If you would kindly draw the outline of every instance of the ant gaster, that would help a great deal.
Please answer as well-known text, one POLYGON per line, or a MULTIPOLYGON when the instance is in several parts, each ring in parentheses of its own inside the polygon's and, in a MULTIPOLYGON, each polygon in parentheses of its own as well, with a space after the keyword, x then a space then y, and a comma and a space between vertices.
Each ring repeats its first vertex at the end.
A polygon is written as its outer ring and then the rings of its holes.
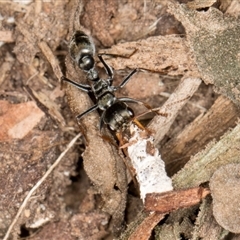
POLYGON ((114 93, 116 91, 124 87, 129 81, 133 74, 137 72, 137 69, 133 70, 121 83, 119 86, 113 86, 113 71, 111 67, 105 62, 101 55, 97 55, 99 59, 103 65, 108 76, 108 78, 106 79, 99 78, 98 72, 95 67, 94 54, 95 56, 95 46, 91 38, 82 31, 76 31, 72 37, 70 41, 69 48, 70 55, 72 59, 76 62, 80 69, 87 73, 87 79, 90 81, 91 85, 77 83, 63 76, 61 79, 84 91, 88 93, 93 93, 96 100, 96 104, 87 110, 77 116, 78 120, 87 114, 95 110, 100 109, 102 112, 100 118, 100 122, 99 126, 100 132, 104 124, 108 125, 111 130, 116 131, 120 130, 122 127, 130 122, 134 116, 134 112, 125 102, 130 102, 134 103, 143 104, 147 107, 143 102, 131 98, 125 97, 117 98, 114 93))

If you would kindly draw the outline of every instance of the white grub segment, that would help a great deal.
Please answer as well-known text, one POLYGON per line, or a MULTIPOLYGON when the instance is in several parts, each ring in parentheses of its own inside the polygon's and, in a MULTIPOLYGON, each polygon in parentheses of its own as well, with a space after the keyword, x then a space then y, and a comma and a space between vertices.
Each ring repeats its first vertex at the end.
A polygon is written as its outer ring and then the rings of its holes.
POLYGON ((161 157, 157 148, 155 148, 153 143, 154 139, 153 136, 149 136, 145 131, 140 129, 132 123, 130 126, 131 137, 129 141, 128 152, 129 157, 133 166, 135 170, 140 189, 141 199, 144 201, 147 193, 160 193, 173 190, 172 181, 167 175, 165 169, 165 164, 161 157))

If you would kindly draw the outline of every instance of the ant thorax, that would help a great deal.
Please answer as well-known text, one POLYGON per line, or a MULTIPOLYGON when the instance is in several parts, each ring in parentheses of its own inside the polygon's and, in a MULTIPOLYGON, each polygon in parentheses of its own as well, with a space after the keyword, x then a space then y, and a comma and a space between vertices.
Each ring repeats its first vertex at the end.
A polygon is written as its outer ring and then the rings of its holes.
POLYGON ((96 98, 97 99, 98 99, 104 94, 107 92, 114 92, 114 90, 112 86, 110 85, 108 80, 100 79, 98 81, 93 83, 92 87, 94 94, 96 98))

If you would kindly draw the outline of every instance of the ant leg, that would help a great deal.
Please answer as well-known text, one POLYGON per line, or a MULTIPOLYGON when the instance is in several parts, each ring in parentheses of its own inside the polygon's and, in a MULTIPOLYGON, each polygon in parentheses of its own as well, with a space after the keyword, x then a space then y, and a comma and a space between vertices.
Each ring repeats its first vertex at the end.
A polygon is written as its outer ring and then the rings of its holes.
POLYGON ((99 59, 102 63, 108 76, 110 77, 109 83, 111 84, 109 85, 112 85, 113 79, 113 70, 105 61, 102 56, 102 55, 99 54, 98 57, 99 59))
POLYGON ((93 106, 84 112, 80 114, 76 117, 77 119, 78 120, 84 116, 85 115, 92 112, 97 109, 98 109, 98 105, 97 104, 93 106))
POLYGON ((120 88, 123 88, 129 81, 130 79, 131 81, 131 78, 138 70, 139 69, 135 69, 126 77, 125 78, 121 83, 119 86, 114 87, 114 89, 115 91, 120 88))
POLYGON ((126 97, 121 97, 123 98, 119 98, 116 100, 123 102, 127 102, 136 103, 142 105, 143 105, 148 109, 154 112, 151 106, 139 100, 134 99, 126 97))
POLYGON ((91 92, 92 90, 90 86, 89 85, 81 84, 80 84, 69 79, 64 76, 62 76, 61 79, 63 81, 65 81, 78 88, 79 89, 80 89, 86 92, 91 92))
POLYGON ((100 133, 103 127, 104 123, 104 121, 103 120, 105 116, 105 112, 107 111, 104 111, 101 115, 99 125, 99 129, 100 133))

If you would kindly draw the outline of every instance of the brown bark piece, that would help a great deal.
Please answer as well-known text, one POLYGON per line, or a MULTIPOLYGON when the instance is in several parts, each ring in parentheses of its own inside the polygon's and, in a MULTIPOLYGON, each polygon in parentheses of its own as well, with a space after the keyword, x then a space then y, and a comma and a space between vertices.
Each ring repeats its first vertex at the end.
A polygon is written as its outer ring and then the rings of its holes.
POLYGON ((112 66, 114 69, 118 69, 133 68, 131 69, 139 68, 146 69, 150 71, 158 72, 174 76, 180 75, 184 75, 188 72, 195 76, 198 76, 198 71, 194 62, 193 61, 191 53, 188 48, 186 39, 180 37, 174 36, 168 35, 170 36, 156 36, 134 42, 120 43, 112 47, 112 48, 100 51, 100 53, 121 56, 126 56, 124 57, 116 57, 107 59, 108 64, 112 66))
POLYGON ((184 190, 180 190, 172 191, 164 193, 155 193, 147 194, 145 200, 145 210, 150 211, 155 211, 159 213, 167 213, 181 208, 188 207, 192 206, 197 204, 210 193, 208 189, 205 189, 201 187, 195 187, 197 188, 193 188, 184 190))
POLYGON ((165 214, 161 214, 156 212, 149 214, 143 221, 135 230, 129 237, 128 240, 146 240, 150 238, 153 228, 164 218, 165 214))

